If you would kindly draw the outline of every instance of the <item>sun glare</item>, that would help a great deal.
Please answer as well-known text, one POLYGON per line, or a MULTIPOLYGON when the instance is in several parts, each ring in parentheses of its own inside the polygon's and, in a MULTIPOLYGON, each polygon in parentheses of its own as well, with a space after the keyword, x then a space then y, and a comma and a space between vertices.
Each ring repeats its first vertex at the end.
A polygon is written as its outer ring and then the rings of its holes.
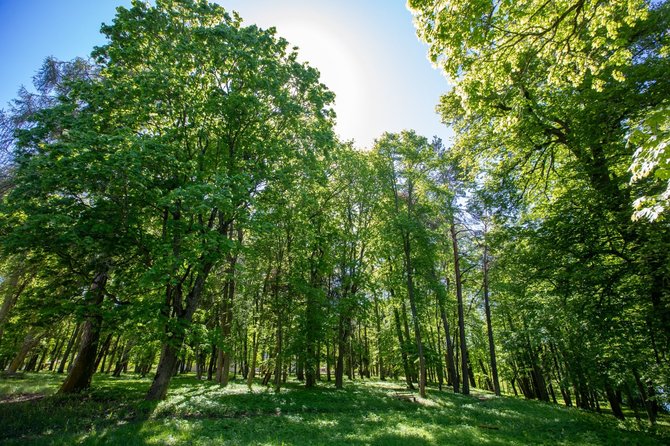
POLYGON ((362 64, 348 40, 340 35, 333 29, 322 23, 302 21, 290 21, 278 27, 278 33, 292 44, 298 47, 299 59, 308 63, 320 71, 322 81, 332 91, 336 94, 337 125, 336 130, 343 139, 353 139, 362 133, 365 120, 359 115, 365 110, 367 98, 362 83, 366 76, 362 71, 362 64))

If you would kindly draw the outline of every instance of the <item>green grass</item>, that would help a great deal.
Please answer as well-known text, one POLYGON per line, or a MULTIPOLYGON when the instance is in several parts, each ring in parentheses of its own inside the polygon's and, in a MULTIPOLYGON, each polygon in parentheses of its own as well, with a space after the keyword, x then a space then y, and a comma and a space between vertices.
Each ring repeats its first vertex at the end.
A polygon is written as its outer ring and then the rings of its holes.
POLYGON ((484 400, 431 390, 427 399, 414 403, 393 398, 392 389, 401 387, 401 383, 369 381, 349 383, 340 392, 324 382, 318 389, 306 391, 293 381, 279 394, 257 385, 251 393, 243 384, 233 383, 224 389, 211 383, 195 381, 193 377, 174 378, 167 400, 159 403, 146 403, 142 399, 151 381, 131 376, 119 378, 95 376, 92 391, 79 395, 65 397, 53 395, 63 376, 47 374, 27 374, 22 378, 0 378, 0 443, 9 445, 42 444, 73 444, 162 445, 177 444, 200 445, 222 444, 231 445, 450 445, 610 445, 614 444, 641 445, 670 444, 670 427, 663 423, 652 430, 632 419, 622 423, 611 417, 543 403, 512 398, 492 398, 484 400), (42 399, 30 395, 37 393, 45 395, 42 399))

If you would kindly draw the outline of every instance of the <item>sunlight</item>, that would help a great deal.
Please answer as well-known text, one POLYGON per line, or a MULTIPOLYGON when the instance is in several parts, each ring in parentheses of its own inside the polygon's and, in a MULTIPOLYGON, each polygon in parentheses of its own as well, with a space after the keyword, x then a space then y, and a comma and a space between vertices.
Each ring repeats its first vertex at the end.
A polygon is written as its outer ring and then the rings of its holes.
POLYGON ((363 84, 366 80, 366 74, 363 70, 365 63, 358 56, 355 49, 355 42, 347 36, 345 31, 335 29, 331 24, 317 17, 307 19, 301 18, 288 20, 278 27, 278 34, 288 40, 290 44, 298 47, 299 60, 319 70, 322 82, 332 91, 336 94, 336 102, 337 120, 336 131, 344 139, 359 139, 365 128, 365 116, 360 116, 364 112, 369 101, 363 84))

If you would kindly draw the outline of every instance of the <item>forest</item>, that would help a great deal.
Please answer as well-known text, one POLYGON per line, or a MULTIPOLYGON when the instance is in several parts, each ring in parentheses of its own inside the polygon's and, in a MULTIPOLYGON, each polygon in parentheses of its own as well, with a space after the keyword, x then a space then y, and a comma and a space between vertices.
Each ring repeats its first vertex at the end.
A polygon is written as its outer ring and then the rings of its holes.
MULTIPOLYGON (((196 0, 135 1, 100 29, 107 41, 85 57, 64 61, 49 57, 0 117, 0 385, 27 379, 52 383, 55 402, 71 400, 123 379, 139 380, 136 404, 157 404, 179 393, 187 378, 192 388, 268 389, 255 401, 284 393, 346 388, 359 382, 392 383, 422 401, 447 392, 463 404, 483 398, 538 400, 551 407, 574 408, 645 430, 667 429, 670 396, 670 154, 670 2, 650 0, 408 0, 419 39, 428 44, 430 60, 445 73, 445 95, 435 99, 438 114, 455 135, 451 142, 410 130, 382 134, 364 151, 335 135, 334 94, 276 31, 243 24, 241 17, 217 4, 196 0)), ((15 402, 0 393, 0 418, 10 417, 15 402)))

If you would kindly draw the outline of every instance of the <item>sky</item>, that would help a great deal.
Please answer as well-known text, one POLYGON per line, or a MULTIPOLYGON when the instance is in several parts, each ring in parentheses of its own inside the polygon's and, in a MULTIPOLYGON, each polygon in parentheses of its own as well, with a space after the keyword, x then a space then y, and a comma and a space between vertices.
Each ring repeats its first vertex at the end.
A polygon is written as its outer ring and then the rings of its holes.
MULTIPOLYGON (((427 47, 417 39, 410 14, 405 5, 405 0, 218 0, 227 10, 239 12, 245 24, 256 24, 262 28, 276 27, 279 35, 298 48, 299 58, 320 71, 322 81, 336 94, 337 132, 343 140, 354 140, 355 145, 362 149, 371 147, 374 140, 386 131, 395 132, 410 128, 429 138, 436 134, 447 142, 451 135, 434 111, 440 95, 450 87, 438 70, 432 67, 426 56, 427 47)), ((33 75, 47 56, 68 60, 78 56, 87 57, 95 45, 103 45, 106 39, 99 33, 100 23, 112 23, 116 6, 129 6, 131 0, 0 0, 0 108, 6 108, 22 84, 29 86, 33 75)))

